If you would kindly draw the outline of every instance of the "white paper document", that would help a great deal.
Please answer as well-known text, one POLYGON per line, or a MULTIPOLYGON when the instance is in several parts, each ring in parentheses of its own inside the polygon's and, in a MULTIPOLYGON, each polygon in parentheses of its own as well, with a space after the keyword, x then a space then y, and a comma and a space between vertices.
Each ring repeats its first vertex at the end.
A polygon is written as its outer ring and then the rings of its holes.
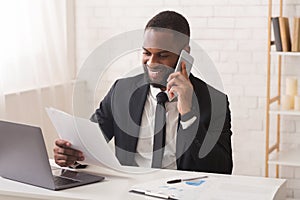
POLYGON ((122 167, 115 155, 108 145, 97 123, 94 123, 87 119, 76 117, 62 111, 52 108, 46 108, 47 113, 53 124, 60 138, 68 141, 72 144, 72 148, 82 151, 85 157, 84 163, 101 166, 105 165, 107 167, 117 170, 121 170, 122 167))
MULTIPOLYGON (((222 199, 223 200, 241 199, 246 200, 261 199, 265 200, 274 198, 274 187, 270 184, 258 184, 263 182, 257 181, 257 182, 250 178, 248 180, 242 177, 232 177, 224 175, 219 177, 207 174, 208 178, 189 181, 185 181, 178 183, 172 184, 168 184, 167 181, 176 179, 181 178, 193 178, 193 176, 174 177, 159 179, 135 185, 132 186, 130 191, 144 195, 158 197, 162 199, 185 200, 213 199, 218 200, 222 199)), ((200 175, 193 175, 196 177, 200 175)))
POLYGON ((168 178, 160 179, 139 184, 132 186, 130 191, 144 195, 156 197, 163 199, 168 199, 177 200, 181 199, 188 200, 195 200, 202 199, 202 197, 204 197, 204 192, 209 189, 209 186, 207 186, 207 179, 193 180, 194 181, 176 183, 174 184, 167 184, 167 181, 175 179, 178 179, 175 177, 170 177, 172 178, 168 178))

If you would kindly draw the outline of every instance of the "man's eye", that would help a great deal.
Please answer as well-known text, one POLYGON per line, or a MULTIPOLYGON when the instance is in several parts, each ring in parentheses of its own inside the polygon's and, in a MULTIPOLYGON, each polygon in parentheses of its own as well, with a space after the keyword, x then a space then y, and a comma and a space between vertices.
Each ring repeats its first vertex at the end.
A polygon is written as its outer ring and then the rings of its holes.
POLYGON ((151 54, 148 52, 143 52, 143 56, 144 55, 150 56, 151 54))
POLYGON ((170 55, 164 54, 160 54, 160 57, 165 58, 166 58, 170 55))

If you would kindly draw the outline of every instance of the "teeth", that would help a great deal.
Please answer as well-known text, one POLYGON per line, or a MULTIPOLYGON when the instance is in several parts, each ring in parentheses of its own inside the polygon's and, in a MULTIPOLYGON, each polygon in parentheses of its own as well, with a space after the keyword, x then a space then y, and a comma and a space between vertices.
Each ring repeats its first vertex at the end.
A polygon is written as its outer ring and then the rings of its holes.
POLYGON ((150 70, 151 73, 159 73, 161 71, 156 71, 150 70))
POLYGON ((152 69, 148 67, 148 70, 152 73, 158 73, 162 71, 161 69, 153 69, 152 67, 152 69))
POLYGON ((162 70, 158 69, 150 69, 150 71, 155 72, 160 72, 162 70))

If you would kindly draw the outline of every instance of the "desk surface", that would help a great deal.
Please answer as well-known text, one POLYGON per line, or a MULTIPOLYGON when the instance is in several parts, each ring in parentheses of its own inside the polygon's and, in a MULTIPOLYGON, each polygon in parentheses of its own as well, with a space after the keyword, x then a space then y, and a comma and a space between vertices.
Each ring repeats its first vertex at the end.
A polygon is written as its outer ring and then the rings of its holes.
MULTIPOLYGON (((157 179, 172 177, 189 177, 205 175, 218 179, 218 183, 202 196, 201 199, 226 199, 230 200, 239 199, 285 199, 285 180, 281 179, 275 179, 259 177, 252 177, 232 175, 225 175, 190 172, 175 170, 152 170, 145 173, 137 173, 142 170, 131 167, 130 169, 134 169, 136 173, 127 173, 125 174, 101 167, 89 166, 85 171, 91 172, 105 176, 105 180, 102 182, 59 191, 53 191, 8 180, 0 177, 0 198, 4 196, 10 199, 21 199, 19 198, 34 199, 108 199, 112 200, 127 199, 133 200, 152 199, 158 199, 129 192, 128 192, 133 185, 157 179)), ((199 200, 199 196, 194 198, 199 200)))

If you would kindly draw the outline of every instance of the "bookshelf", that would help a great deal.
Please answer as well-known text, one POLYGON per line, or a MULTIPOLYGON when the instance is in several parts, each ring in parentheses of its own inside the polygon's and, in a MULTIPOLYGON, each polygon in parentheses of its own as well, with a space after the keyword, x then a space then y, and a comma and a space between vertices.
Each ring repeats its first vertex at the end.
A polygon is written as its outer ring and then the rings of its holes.
MULTIPOLYGON (((279 166, 287 166, 300 167, 300 149, 294 149, 287 151, 280 151, 280 123, 282 115, 295 116, 300 116, 300 111, 292 110, 285 110, 280 107, 281 99, 282 68, 282 63, 283 57, 300 57, 300 52, 289 52, 275 51, 271 51, 271 46, 275 44, 275 42, 271 41, 272 27, 272 8, 273 10, 272 0, 269 0, 268 5, 268 41, 267 64, 267 84, 266 107, 266 135, 265 172, 265 176, 268 177, 269 175, 269 169, 270 165, 275 165, 276 169, 276 177, 279 178, 279 166), (277 83, 277 95, 271 97, 271 56, 277 57, 277 62, 276 67, 278 68, 277 83), (270 131, 271 122, 270 121, 270 117, 274 114, 276 118, 275 123, 277 124, 272 123, 272 126, 276 126, 276 133, 270 131), (270 144, 270 135, 275 133, 275 144, 270 144)), ((279 0, 279 17, 283 17, 283 0, 279 0)))
POLYGON ((300 52, 281 52, 273 51, 269 53, 272 55, 274 55, 277 56, 275 55, 280 56, 278 55, 283 56, 300 56, 300 52))
POLYGON ((300 153, 300 149, 292 149, 294 150, 286 151, 280 151, 275 153, 274 155, 270 156, 268 163, 271 165, 282 165, 286 166, 299 167, 300 165, 300 161, 299 157, 300 153))
POLYGON ((280 106, 274 106, 276 107, 271 107, 269 111, 269 114, 278 115, 283 115, 296 116, 300 116, 300 111, 294 110, 285 110, 279 107, 280 106))

